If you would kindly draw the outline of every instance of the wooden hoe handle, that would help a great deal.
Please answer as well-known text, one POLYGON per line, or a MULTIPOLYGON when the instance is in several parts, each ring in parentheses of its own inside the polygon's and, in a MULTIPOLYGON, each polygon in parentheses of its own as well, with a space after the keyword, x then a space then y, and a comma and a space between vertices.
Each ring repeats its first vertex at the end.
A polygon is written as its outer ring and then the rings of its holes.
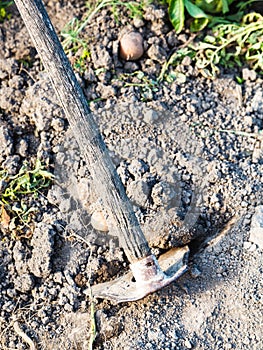
POLYGON ((14 0, 27 28, 33 42, 40 56, 54 88, 57 94, 81 151, 87 163, 95 184, 97 194, 102 200, 106 210, 112 218, 116 234, 119 238, 120 244, 124 249, 127 256, 131 263, 150 255, 150 249, 147 241, 141 229, 130 202, 126 195, 125 190, 112 162, 105 144, 94 119, 90 111, 85 97, 79 85, 69 62, 65 54, 42 2, 41 0, 14 0))

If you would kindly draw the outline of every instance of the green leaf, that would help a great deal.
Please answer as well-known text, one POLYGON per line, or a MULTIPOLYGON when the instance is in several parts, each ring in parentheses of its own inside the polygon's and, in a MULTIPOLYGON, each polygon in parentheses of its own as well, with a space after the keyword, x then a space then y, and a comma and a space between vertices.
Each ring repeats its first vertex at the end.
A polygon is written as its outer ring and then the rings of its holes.
POLYGON ((209 18, 209 17, 202 9, 195 5, 189 0, 184 0, 185 6, 188 12, 192 17, 197 18, 209 18))
POLYGON ((209 44, 211 43, 202 42, 198 42, 198 44, 194 46, 195 45, 191 45, 191 48, 195 50, 196 51, 200 51, 208 49, 212 49, 216 50, 217 48, 217 46, 215 45, 209 44))
POLYGON ((228 12, 229 10, 228 4, 228 0, 222 0, 222 13, 224 14, 228 12))
POLYGON ((141 80, 144 78, 144 73, 140 71, 139 71, 137 75, 137 78, 141 80))
POLYGON ((168 11, 169 17, 172 24, 176 31, 176 33, 180 33, 182 30, 184 26, 185 15, 184 12, 184 4, 183 0, 170 0, 169 2, 169 6, 168 11))
POLYGON ((238 23, 240 22, 243 16, 243 13, 241 12, 237 12, 237 13, 230 15, 222 17, 217 16, 213 16, 210 21, 208 26, 209 28, 213 28, 218 24, 227 24, 235 22, 238 23))
POLYGON ((216 42, 216 38, 214 36, 210 35, 206 35, 204 39, 204 42, 211 44, 217 43, 216 42))
POLYGON ((49 171, 43 170, 39 170, 39 175, 43 177, 48 179, 52 179, 56 177, 51 173, 49 171))
POLYGON ((6 17, 6 10, 4 8, 0 8, 0 18, 3 19, 6 17))
POLYGON ((218 13, 222 12, 223 4, 222 5, 222 0, 196 0, 195 3, 198 7, 200 7, 203 11, 214 14, 214 13, 218 13))
MULTIPOLYGON (((237 9, 238 7, 240 11, 243 11, 245 9, 251 4, 255 2, 261 1, 259 0, 249 0, 247 1, 242 1, 237 4, 236 5, 237 9)), ((230 2, 230 5, 234 0, 228 2, 230 2)))
POLYGON ((197 32, 203 30, 207 25, 209 21, 209 19, 207 18, 196 18, 191 22, 190 29, 193 32, 197 32))
POLYGON ((38 159, 36 159, 35 167, 34 172, 38 172, 42 167, 41 161, 38 159))
POLYGON ((236 76, 236 81, 237 79, 238 84, 242 84, 244 81, 244 79, 238 76, 236 76))
MULTIPOLYGON (((256 43, 250 47, 252 48, 250 49, 258 50, 262 49, 261 48, 262 43, 258 42, 256 43)), ((263 49, 263 46, 262 47, 263 49)))

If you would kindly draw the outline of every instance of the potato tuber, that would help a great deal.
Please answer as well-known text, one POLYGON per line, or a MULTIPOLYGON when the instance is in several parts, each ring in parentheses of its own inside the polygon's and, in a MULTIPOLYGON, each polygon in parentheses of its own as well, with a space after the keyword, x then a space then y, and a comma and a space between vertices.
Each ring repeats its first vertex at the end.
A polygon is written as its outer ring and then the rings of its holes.
POLYGON ((140 58, 143 54, 144 53, 143 42, 143 38, 141 34, 137 32, 130 32, 126 34, 120 39, 120 57, 128 61, 131 60, 136 60, 140 58))

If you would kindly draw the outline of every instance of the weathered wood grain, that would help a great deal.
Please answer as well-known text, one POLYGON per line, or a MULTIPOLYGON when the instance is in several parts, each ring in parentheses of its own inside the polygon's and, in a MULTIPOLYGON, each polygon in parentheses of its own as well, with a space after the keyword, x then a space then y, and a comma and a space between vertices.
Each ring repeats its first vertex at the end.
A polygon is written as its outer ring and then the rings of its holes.
POLYGON ((98 195, 102 200, 107 212, 112 218, 113 225, 115 232, 111 232, 118 236, 121 245, 124 249, 129 260, 133 262, 150 254, 150 249, 133 211, 132 206, 126 195, 125 190, 117 174, 99 130, 90 111, 84 95, 78 83, 49 18, 41 0, 15 0, 16 4, 38 52, 41 58, 45 68, 49 75, 54 89, 58 96, 82 153, 88 165, 90 171, 95 183, 95 187, 98 195))

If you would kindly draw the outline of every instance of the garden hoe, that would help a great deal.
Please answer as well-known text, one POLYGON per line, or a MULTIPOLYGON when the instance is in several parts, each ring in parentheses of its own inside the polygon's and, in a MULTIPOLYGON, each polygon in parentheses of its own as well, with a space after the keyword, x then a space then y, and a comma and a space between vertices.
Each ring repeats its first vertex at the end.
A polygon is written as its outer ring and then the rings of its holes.
POLYGON ((41 0, 14 0, 29 32, 60 101, 81 151, 88 165, 98 195, 102 202, 105 209, 111 220, 110 233, 118 237, 119 243, 123 248, 130 262, 131 272, 116 280, 92 286, 92 292, 95 297, 110 299, 116 302, 124 302, 137 300, 169 284, 175 280, 187 270, 186 260, 188 255, 188 248, 173 248, 158 259, 151 252, 150 248, 133 211, 132 205, 126 195, 124 187, 116 171, 95 121, 90 111, 84 95, 77 81, 70 64, 65 54, 41 0))

